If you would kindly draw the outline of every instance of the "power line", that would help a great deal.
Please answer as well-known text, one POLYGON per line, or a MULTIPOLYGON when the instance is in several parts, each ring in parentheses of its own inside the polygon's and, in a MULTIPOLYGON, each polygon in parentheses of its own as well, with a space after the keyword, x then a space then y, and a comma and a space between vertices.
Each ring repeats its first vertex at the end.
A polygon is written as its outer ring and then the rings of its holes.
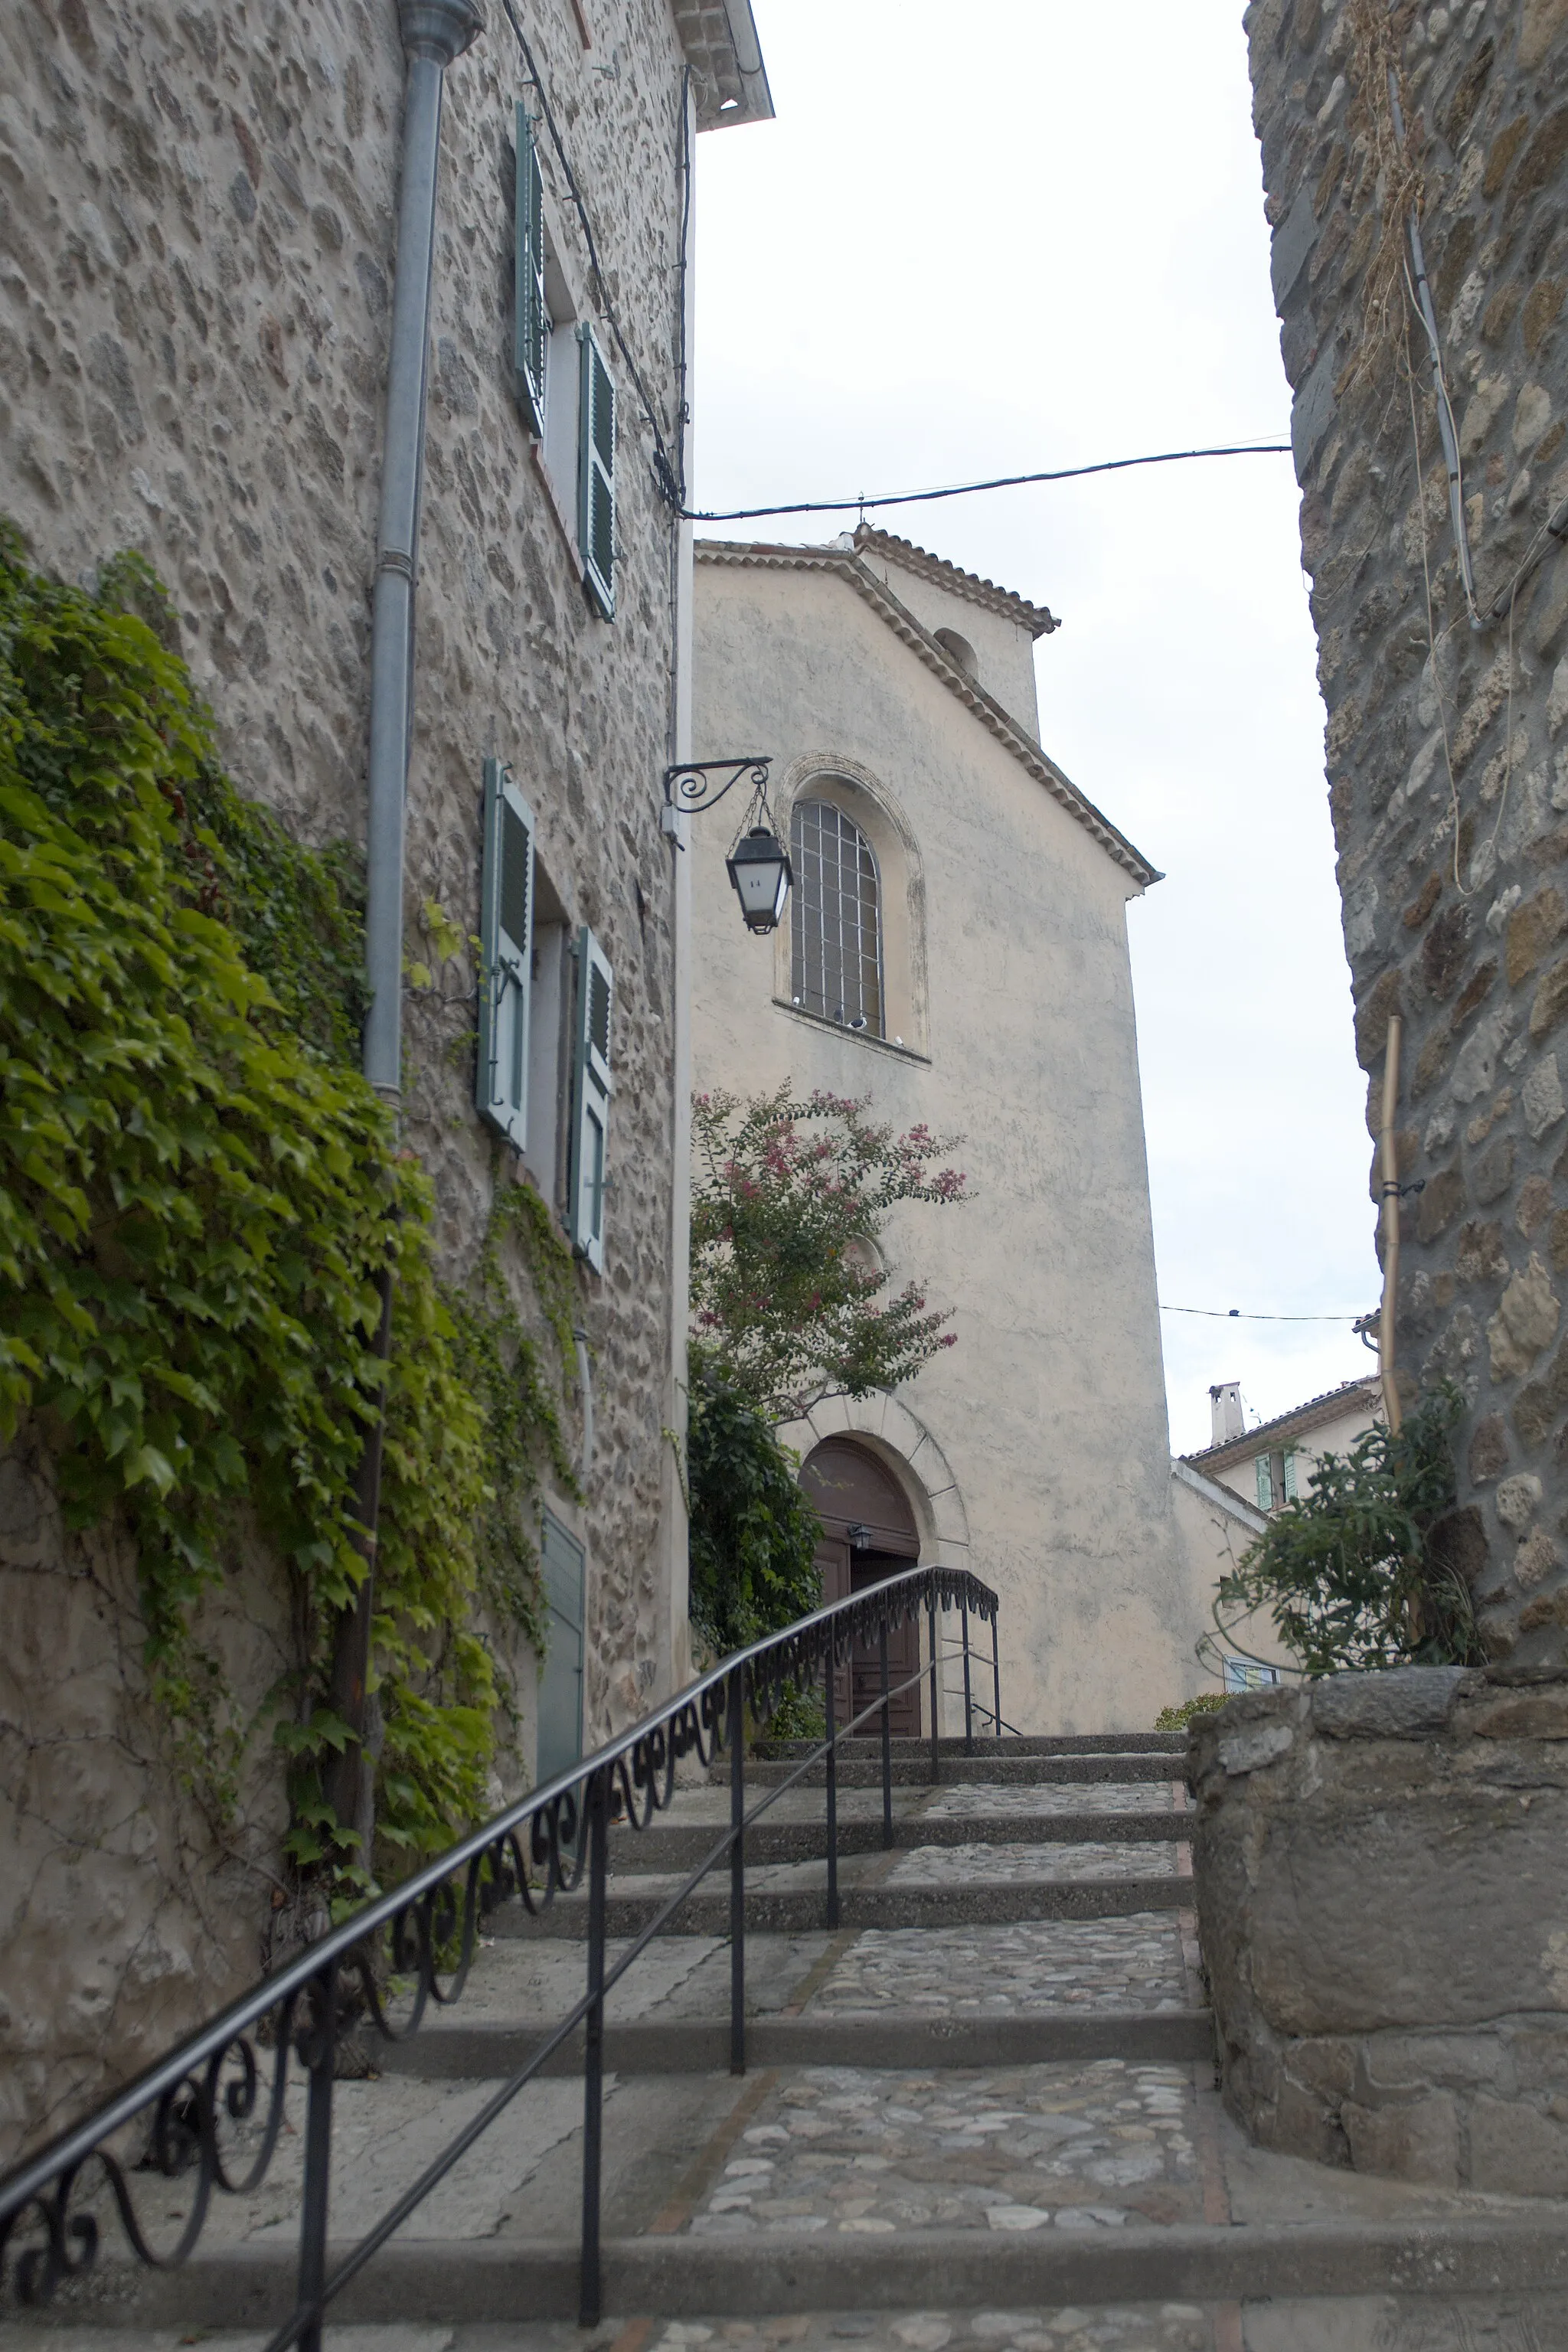
POLYGON ((1062 480, 1148 466, 1226 457, 1290 454, 1290 444, 1249 444, 1158 453, 1063 468, 1030 472, 903 493, 861 496, 828 500, 808 500, 730 510, 681 509, 683 519, 704 522, 717 522, 805 513, 865 511, 882 507, 935 501, 1001 488, 1062 480))
POLYGON ((1363 1318, 1358 1314, 1337 1314, 1286 1315, 1252 1312, 1236 1309, 1223 1310, 1202 1309, 1160 1303, 1160 1312, 1191 1315, 1217 1319, 1264 1320, 1277 1322, 1328 1322, 1354 1324, 1363 1318))

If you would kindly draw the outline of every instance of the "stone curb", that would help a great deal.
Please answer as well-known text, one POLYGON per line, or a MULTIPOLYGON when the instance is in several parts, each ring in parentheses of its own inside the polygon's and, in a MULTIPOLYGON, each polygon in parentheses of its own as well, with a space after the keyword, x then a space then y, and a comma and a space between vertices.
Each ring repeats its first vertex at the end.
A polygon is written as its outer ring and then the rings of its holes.
MULTIPOLYGON (((809 2311, 1048 2307, 1061 2305, 1430 2292, 1443 2294, 1568 2288, 1568 2210, 1553 2201, 1539 2216, 1455 2217, 1405 2223, 1138 2227, 1066 2232, 1048 2227, 1017 2238, 979 2231, 857 2234, 827 2240, 753 2234, 721 2239, 670 2235, 608 2242, 604 2248, 604 2308, 659 2317, 775 2316, 809 2311)), ((488 2239, 456 2242, 393 2242, 331 2306, 333 2323, 424 2322, 436 2325, 576 2317, 579 2283, 575 2251, 555 2243, 488 2239)), ((278 2326, 292 2308, 294 2254, 282 2247, 194 2259, 182 2272, 147 2273, 119 2261, 58 2298, 54 2316, 91 2325, 250 2328, 278 2326)), ((332 2248, 328 2269, 350 2249, 332 2248)))
MULTIPOLYGON (((975 1844, 1108 1843, 1191 1841, 1194 1815, 1164 1811, 1115 1813, 1002 1813, 991 1815, 908 1815, 895 1822, 894 1850, 975 1844)), ((724 1832, 724 1825, 653 1822, 644 1832, 617 1828, 610 1839, 610 1868, 616 1874, 691 1868, 714 1848, 724 1832)), ((745 1832, 748 1865, 824 1858, 826 1832, 824 1822, 771 1822, 764 1818, 745 1832)), ((841 1857, 883 1851, 880 1821, 839 1821, 838 1849, 841 1857)))
MULTIPOLYGON (((1082 1920, 1192 1906, 1193 1879, 1173 1874, 1153 1878, 1022 1879, 943 1887, 909 1885, 841 1891, 839 1927, 847 1929, 998 1926, 1035 1920, 1082 1920)), ((801 1934, 826 1929, 824 1891, 748 1892, 744 1903, 748 1932, 801 1934)), ((498 1938, 583 1938, 587 1935, 587 1897, 582 1891, 558 1899, 545 1913, 532 1917, 516 1902, 493 1914, 486 1931, 498 1938)), ((689 1896, 661 1933, 726 1937, 731 1924, 728 1888, 723 1893, 698 1891, 689 1896)), ((606 1931, 612 1938, 639 1934, 654 1917, 668 1895, 610 1893, 606 1906, 606 1931)))
MULTIPOLYGON (((1119 2058, 1154 2063, 1205 2061, 1214 2057, 1213 2021, 1207 2011, 1037 2011, 977 2018, 933 2017, 925 2012, 888 2011, 800 2016, 759 2016, 747 2021, 748 2067, 847 2066, 899 2070, 925 2066, 986 2068, 1119 2058)), ((390 2045, 377 2057, 381 2072, 428 2079, 486 2080, 520 2072, 547 2029, 542 2024, 488 2025, 430 2025, 407 2042, 390 2045)), ((606 2027, 604 2064, 619 2074, 724 2073, 730 2067, 728 2022, 647 2019, 606 2027)), ((554 2054, 541 2074, 559 2077, 581 2074, 581 2034, 554 2054)))

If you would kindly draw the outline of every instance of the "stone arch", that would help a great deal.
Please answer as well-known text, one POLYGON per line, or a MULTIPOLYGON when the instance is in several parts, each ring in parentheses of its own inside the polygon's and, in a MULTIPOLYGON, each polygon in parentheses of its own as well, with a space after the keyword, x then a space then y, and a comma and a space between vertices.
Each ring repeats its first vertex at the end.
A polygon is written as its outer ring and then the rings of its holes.
POLYGON ((940 1445, 910 1409, 890 1392, 878 1391, 866 1398, 832 1397, 816 1404, 807 1415, 782 1426, 778 1437, 804 1460, 816 1446, 832 1436, 851 1436, 889 1470, 910 1506, 919 1537, 921 1565, 970 1566, 970 1540, 966 1509, 959 1485, 940 1445))
MULTIPOLYGON (((916 835, 896 795, 866 763, 830 750, 807 753, 791 761, 769 789, 780 832, 787 841, 795 801, 803 796, 826 800, 843 809, 869 840, 878 863, 881 889, 886 1037, 922 1055, 928 1053, 929 1003, 923 862, 916 835)), ((792 937, 787 916, 775 933, 774 996, 787 1005, 792 996, 792 937)))

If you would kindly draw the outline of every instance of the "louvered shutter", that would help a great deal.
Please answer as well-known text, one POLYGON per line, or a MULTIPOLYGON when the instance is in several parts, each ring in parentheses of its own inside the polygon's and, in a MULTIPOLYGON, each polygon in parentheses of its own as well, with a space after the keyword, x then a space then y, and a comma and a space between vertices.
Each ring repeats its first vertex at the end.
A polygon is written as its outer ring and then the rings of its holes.
POLYGON ((584 564, 585 584, 601 615, 607 620, 615 615, 615 534, 616 396, 613 382, 591 327, 580 326, 581 386, 579 425, 579 542, 584 564))
POLYGON ((1257 1502, 1259 1511, 1271 1511, 1274 1503, 1272 1472, 1269 1457, 1266 1454, 1256 1457, 1255 1465, 1257 1486, 1257 1502))
POLYGON ((600 1273, 604 1265, 604 1219, 607 1144, 607 1112, 611 1092, 610 1051, 613 982, 611 967, 591 929, 583 928, 577 948, 577 1008, 569 1190, 571 1241, 574 1250, 600 1273))
POLYGON ((1283 1486, 1284 1499, 1289 1502, 1297 1499, 1298 1490, 1297 1467, 1297 1456, 1294 1449, 1284 1452, 1282 1458, 1283 1486))
POLYGON ((484 762, 484 846, 481 893, 481 959, 477 1099, 481 1116, 521 1152, 526 1144, 526 1103, 532 942, 534 826, 532 814, 499 760, 484 762))
POLYGON ((544 280, 545 263, 542 177, 531 119, 521 102, 516 109, 515 320, 514 362, 519 385, 533 432, 542 437, 544 430, 546 365, 549 323, 544 280))

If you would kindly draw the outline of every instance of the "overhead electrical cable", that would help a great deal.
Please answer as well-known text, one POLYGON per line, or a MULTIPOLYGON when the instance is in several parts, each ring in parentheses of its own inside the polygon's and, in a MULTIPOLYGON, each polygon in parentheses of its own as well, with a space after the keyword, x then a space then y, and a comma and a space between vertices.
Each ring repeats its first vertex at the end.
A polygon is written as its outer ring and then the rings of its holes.
POLYGON ((1258 1313, 1236 1309, 1221 1310, 1194 1308, 1161 1303, 1160 1312, 1192 1315, 1215 1319, 1238 1319, 1296 1323, 1311 1322, 1355 1323, 1363 1319, 1360 1314, 1281 1314, 1258 1313))
POLYGON ((1008 488, 1064 480, 1131 468, 1201 459, 1257 455, 1290 455, 1289 443, 1252 443, 1158 453, 1060 468, 1027 472, 942 487, 896 493, 858 496, 827 500, 805 500, 727 510, 682 509, 683 519, 703 522, 722 522, 803 513, 867 511, 882 507, 934 501, 1008 488))

